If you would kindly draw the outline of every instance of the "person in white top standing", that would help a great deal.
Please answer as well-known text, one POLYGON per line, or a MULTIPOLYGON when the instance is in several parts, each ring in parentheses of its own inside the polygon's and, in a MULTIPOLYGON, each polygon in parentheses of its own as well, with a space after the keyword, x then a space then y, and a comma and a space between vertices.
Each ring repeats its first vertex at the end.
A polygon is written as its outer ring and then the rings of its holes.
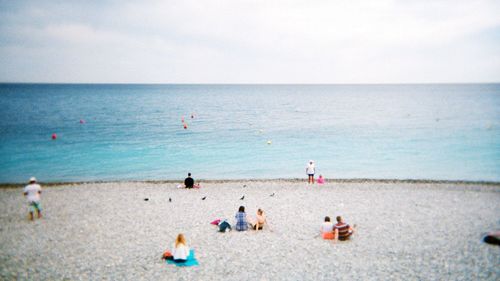
POLYGON ((308 184, 314 184, 314 183, 315 165, 313 160, 310 160, 309 163, 306 168, 306 173, 308 176, 308 184))
POLYGON ((40 218, 42 217, 40 201, 40 197, 42 190, 35 177, 31 177, 27 186, 25 186, 24 190, 24 194, 27 198, 27 199, 29 206, 30 220, 34 220, 34 212, 37 211, 37 215, 39 219, 40 218))

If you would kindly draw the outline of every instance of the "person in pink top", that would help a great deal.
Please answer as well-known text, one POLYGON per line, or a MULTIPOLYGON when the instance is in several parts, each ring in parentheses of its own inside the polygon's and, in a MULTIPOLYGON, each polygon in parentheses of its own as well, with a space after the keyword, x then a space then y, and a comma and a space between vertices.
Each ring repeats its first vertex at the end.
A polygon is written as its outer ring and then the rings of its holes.
POLYGON ((324 184, 325 182, 325 181, 322 175, 319 175, 319 178, 317 180, 317 184, 324 184))

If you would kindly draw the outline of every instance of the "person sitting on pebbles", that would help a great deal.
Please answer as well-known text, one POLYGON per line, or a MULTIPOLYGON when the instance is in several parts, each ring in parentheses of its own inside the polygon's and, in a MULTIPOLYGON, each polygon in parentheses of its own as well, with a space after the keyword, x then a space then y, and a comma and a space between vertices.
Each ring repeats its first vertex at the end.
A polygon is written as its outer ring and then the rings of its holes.
POLYGON ((186 240, 183 234, 181 233, 180 235, 179 233, 172 248, 172 252, 165 252, 163 256, 164 259, 172 260, 175 262, 182 263, 186 262, 188 258, 190 253, 190 249, 187 245, 186 240))
POLYGON ((328 240, 333 240, 334 238, 334 232, 333 228, 334 226, 329 216, 324 217, 324 221, 320 228, 320 232, 323 239, 328 240))
POLYGON ((187 188, 199 188, 202 186, 198 183, 199 184, 195 184, 195 182, 193 178, 191 177, 191 173, 188 173, 188 177, 184 180, 184 187, 187 188))
POLYGON ((341 216, 337 216, 336 221, 337 219, 337 225, 336 223, 333 227, 335 234, 334 233, 335 239, 336 242, 338 240, 343 241, 348 240, 350 237, 355 231, 355 224, 353 228, 348 224, 344 222, 342 217, 341 216))
POLYGON ((246 213, 245 212, 245 208, 244 206, 240 206, 238 211, 235 216, 236 222, 236 224, 235 229, 238 231, 244 231, 248 230, 248 218, 246 213))
POLYGON ((266 216, 263 210, 259 208, 257 211, 257 214, 255 218, 251 223, 252 228, 255 230, 262 230, 264 226, 264 225, 268 225, 269 228, 269 226, 267 222, 266 216))

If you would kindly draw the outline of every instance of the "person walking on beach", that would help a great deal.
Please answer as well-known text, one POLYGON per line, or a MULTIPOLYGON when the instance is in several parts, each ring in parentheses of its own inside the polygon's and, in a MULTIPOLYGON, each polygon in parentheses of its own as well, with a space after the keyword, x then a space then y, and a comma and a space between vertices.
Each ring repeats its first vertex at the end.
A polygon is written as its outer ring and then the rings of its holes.
POLYGON ((184 181, 185 188, 193 188, 194 184, 194 180, 191 176, 191 173, 188 173, 188 176, 184 181))
POLYGON ((337 219, 337 225, 336 223, 333 227, 335 234, 335 241, 339 240, 342 241, 348 240, 353 233, 354 233, 355 229, 348 224, 344 222, 342 217, 341 216, 337 216, 336 221, 337 219))
POLYGON ((248 220, 247 215, 245 212, 245 208, 244 206, 240 206, 238 211, 235 216, 236 220, 236 224, 235 229, 238 231, 244 231, 248 230, 248 220))
POLYGON ((306 168, 306 173, 308 176, 308 184, 314 184, 314 183, 315 165, 313 160, 310 160, 309 163, 306 168))
POLYGON ((29 181, 29 184, 24 188, 23 192, 26 197, 29 205, 29 208, 30 220, 34 221, 34 213, 36 210, 37 214, 37 217, 40 218, 42 217, 40 200, 40 196, 42 191, 41 187, 37 182, 36 178, 35 177, 31 177, 29 181))

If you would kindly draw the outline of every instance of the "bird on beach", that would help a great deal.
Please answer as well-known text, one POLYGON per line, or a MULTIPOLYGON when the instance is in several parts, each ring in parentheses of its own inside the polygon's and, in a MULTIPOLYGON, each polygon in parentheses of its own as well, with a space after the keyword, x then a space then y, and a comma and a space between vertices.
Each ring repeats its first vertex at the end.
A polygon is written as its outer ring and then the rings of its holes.
POLYGON ((273 193, 269 196, 272 197, 276 194, 274 193, 273 193))
POLYGON ((200 199, 204 200, 208 197, 204 196, 206 197, 204 197, 200 199))
POLYGON ((244 200, 245 196, 244 194, 240 199, 240 200, 244 200))
POLYGON ((169 202, 172 202, 172 200, 173 199, 169 198, 169 202))

